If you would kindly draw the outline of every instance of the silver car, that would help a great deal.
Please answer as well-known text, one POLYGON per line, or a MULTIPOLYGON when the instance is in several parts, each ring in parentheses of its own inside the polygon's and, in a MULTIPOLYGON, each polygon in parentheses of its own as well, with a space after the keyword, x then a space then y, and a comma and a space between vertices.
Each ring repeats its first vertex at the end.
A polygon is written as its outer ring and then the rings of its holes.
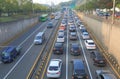
POLYGON ((108 70, 96 70, 97 78, 98 79, 117 79, 115 75, 113 74, 108 70))

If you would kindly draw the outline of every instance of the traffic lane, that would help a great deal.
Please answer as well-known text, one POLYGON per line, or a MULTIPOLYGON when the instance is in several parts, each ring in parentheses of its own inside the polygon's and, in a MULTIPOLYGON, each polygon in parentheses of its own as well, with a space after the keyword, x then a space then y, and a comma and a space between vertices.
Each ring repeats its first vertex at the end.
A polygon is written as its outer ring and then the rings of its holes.
MULTIPOLYGON (((18 57, 14 60, 14 62, 6 64, 2 63, 0 65, 0 69, 4 69, 0 71, 0 76, 2 79, 5 74, 3 74, 3 72, 7 74, 7 73, 17 62, 24 54, 31 44, 31 42, 28 43, 27 41, 30 41, 28 40, 32 38, 31 37, 25 41, 25 44, 22 45, 22 48, 20 56, 16 56, 18 57), (27 43, 26 43, 26 42, 27 42, 27 43)), ((44 24, 43 23, 41 27, 43 27, 44 24)), ((17 40, 18 42, 20 41, 18 40, 17 40)), ((12 42, 11 46, 13 44, 12 42)), ((32 32, 33 32, 33 31, 32 30, 32 32)), ((34 34, 33 33, 33 35, 34 35, 34 34)), ((23 36, 23 35, 22 34, 22 36, 23 36)), ((28 37, 29 37, 29 36, 28 35, 28 37)), ((26 36, 26 38, 27 38, 27 37, 26 36)), ((20 39, 21 39, 21 38, 20 37, 20 39)), ((15 41, 16 41, 16 40, 15 39, 15 41)), ((24 40, 23 39, 23 41, 24 41, 24 40)))
MULTIPOLYGON (((61 59, 63 64, 62 66, 62 70, 61 75, 59 79, 65 79, 66 77, 66 48, 67 42, 67 38, 66 34, 67 36, 66 31, 65 29, 65 39, 64 46, 64 50, 63 54, 54 54, 53 49, 52 47, 51 51, 52 49, 52 54, 50 58, 49 62, 47 66, 48 67, 49 64, 51 59, 61 59)), ((42 74, 44 75, 44 79, 48 79, 47 75, 47 67, 45 73, 46 74, 42 74)), ((57 36, 55 39, 55 43, 57 38, 57 36)), ((58 27, 59 27, 59 26, 58 25, 58 27)), ((50 52, 49 51, 49 53, 50 53, 50 52)))
MULTIPOLYGON (((9 75, 8 78, 13 79, 13 78, 16 78, 19 79, 19 78, 21 79, 22 78, 22 79, 25 79, 36 58, 37 58, 38 54, 39 54, 42 47, 43 47, 38 45, 38 46, 34 46, 34 43, 30 50, 28 51, 27 55, 26 54, 22 61, 18 64, 18 66, 14 69, 14 71, 9 75), (27 63, 29 59, 30 61, 29 64, 27 63), (22 69, 25 68, 26 70, 22 69), (22 72, 21 70, 23 70, 22 72), (22 76, 21 78, 20 76, 22 76), (17 78, 18 76, 19 78, 17 78), (28 56, 26 57, 26 56, 28 56), (21 64, 21 63, 23 63, 21 64), (36 50, 36 51, 35 50, 36 50), (13 76, 14 75, 14 76, 13 76)), ((46 39, 45 42, 47 42, 47 40, 49 40, 49 37, 53 29, 50 30, 48 28, 47 31, 45 32, 46 39)), ((57 22, 57 21, 56 21, 57 22)), ((45 43, 44 43, 45 44, 45 43)))
MULTIPOLYGON (((68 71, 69 69, 68 73, 69 71, 69 77, 67 78, 72 79, 73 69, 72 63, 70 62, 74 59, 82 59, 84 63, 85 67, 86 74, 87 74, 89 78, 89 73, 87 69, 87 66, 84 59, 83 52, 80 42, 81 37, 79 40, 79 35, 77 33, 78 39, 76 40, 69 40, 69 49, 68 47, 69 51, 69 54, 68 52, 69 57, 68 61, 69 59, 68 63, 69 65, 68 69, 69 67, 68 71), (75 56, 71 55, 70 48, 70 44, 73 44, 71 43, 75 43, 79 44, 80 49, 80 53, 82 53, 78 56, 75 56)), ((77 31, 77 30, 76 29, 76 31, 77 31)))
MULTIPOLYGON (((17 57, 16 60, 8 65, 7 66, 6 68, 3 63, 0 63, 4 65, 0 65, 0 68, 4 70, 1 70, 0 74, 0 78, 1 76, 3 79, 4 74, 2 74, 3 72, 6 73, 13 67, 16 62, 17 64, 17 62, 21 57, 21 56, 25 55, 24 54, 31 44, 32 43, 33 43, 33 41, 31 42, 27 42, 26 44, 26 41, 30 41, 28 40, 31 39, 31 36, 29 39, 26 40, 24 45, 25 45, 24 48, 22 48, 20 56, 17 57)), ((46 23, 42 24, 42 26, 40 27, 42 27, 46 26, 44 24, 46 23)), ((33 40, 34 34, 32 36, 32 40, 33 40)), ((38 29, 38 31, 41 30, 43 29, 38 29)), ((32 30, 32 32, 33 32, 33 31, 32 30)), ((19 43, 19 40, 18 41, 19 43)))
POLYGON ((98 51, 99 53, 99 49, 97 48, 94 50, 90 50, 86 49, 86 47, 83 39, 82 38, 80 30, 79 32, 80 36, 84 50, 85 50, 85 55, 88 61, 89 66, 90 68, 90 70, 92 74, 93 79, 97 78, 96 77, 96 75, 95 71, 99 69, 99 70, 103 69, 104 70, 110 70, 110 66, 109 68, 108 64, 104 67, 98 67, 93 64, 94 63, 92 58, 91 57, 91 53, 89 52, 94 51, 98 51))
MULTIPOLYGON (((50 58, 49 62, 47 66, 48 67, 49 64, 51 59, 61 59, 63 64, 62 67, 61 77, 58 79, 65 79, 66 75, 65 77, 66 67, 66 60, 65 62, 66 54, 66 48, 65 50, 66 46, 66 41, 64 44, 64 50, 63 54, 54 54, 53 49, 52 47, 51 51, 52 49, 52 54, 50 58)), ((44 79, 48 79, 47 74, 47 68, 46 70, 46 71, 44 75, 44 79)))

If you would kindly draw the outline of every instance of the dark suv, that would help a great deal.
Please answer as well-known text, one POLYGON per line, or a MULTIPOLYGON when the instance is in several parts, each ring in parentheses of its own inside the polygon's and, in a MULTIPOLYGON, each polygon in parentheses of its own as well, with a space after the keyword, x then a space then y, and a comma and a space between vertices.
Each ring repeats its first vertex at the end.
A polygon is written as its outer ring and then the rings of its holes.
POLYGON ((81 51, 80 50, 79 44, 75 43, 72 43, 70 46, 70 51, 72 55, 76 56, 80 55, 81 51))
POLYGON ((20 47, 16 47, 12 46, 13 47, 9 47, 5 48, 1 54, 1 59, 3 63, 12 62, 16 57, 16 56, 20 54, 20 50, 21 48, 20 47))
POLYGON ((94 65, 99 66, 105 66, 106 64, 106 62, 102 55, 100 53, 96 51, 92 51, 91 54, 92 59, 93 57, 94 65))
POLYGON ((72 79, 88 79, 88 77, 85 70, 85 66, 82 60, 80 59, 75 59, 72 61, 73 67, 73 72, 72 79))
POLYGON ((59 42, 56 42, 53 49, 54 54, 63 54, 64 48, 64 47, 63 43, 59 42))

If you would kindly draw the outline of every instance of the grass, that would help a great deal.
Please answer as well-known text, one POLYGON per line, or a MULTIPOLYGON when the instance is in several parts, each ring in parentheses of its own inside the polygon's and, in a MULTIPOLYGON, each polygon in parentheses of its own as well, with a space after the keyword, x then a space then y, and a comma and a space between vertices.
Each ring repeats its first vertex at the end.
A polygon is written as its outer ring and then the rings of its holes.
POLYGON ((13 21, 21 19, 29 18, 34 16, 36 15, 22 15, 18 14, 20 15, 8 16, 4 16, 0 17, 0 23, 13 21))
POLYGON ((15 18, 9 17, 0 17, 0 22, 7 22, 17 20, 15 18))

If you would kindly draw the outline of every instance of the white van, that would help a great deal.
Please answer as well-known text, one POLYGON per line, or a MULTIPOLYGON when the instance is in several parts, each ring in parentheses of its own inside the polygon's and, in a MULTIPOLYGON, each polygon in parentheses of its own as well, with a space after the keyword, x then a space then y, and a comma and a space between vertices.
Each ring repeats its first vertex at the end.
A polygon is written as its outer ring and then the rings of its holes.
POLYGON ((45 37, 44 32, 40 32, 35 36, 34 43, 35 44, 42 44, 45 39, 45 37))

